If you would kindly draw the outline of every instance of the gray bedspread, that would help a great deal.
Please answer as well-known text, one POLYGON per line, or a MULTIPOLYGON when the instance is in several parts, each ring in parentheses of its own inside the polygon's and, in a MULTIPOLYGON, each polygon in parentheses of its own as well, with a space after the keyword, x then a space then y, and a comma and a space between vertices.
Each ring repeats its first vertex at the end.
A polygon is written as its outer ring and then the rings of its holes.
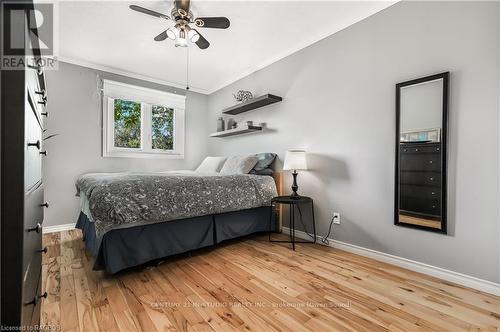
POLYGON ((205 175, 170 173, 157 172, 159 173, 94 173, 81 175, 76 182, 77 194, 86 198, 91 219, 95 224, 96 235, 99 239, 108 231, 114 229, 168 221, 206 215, 223 213, 269 205, 271 198, 277 195, 274 179, 269 176, 245 175, 205 175))

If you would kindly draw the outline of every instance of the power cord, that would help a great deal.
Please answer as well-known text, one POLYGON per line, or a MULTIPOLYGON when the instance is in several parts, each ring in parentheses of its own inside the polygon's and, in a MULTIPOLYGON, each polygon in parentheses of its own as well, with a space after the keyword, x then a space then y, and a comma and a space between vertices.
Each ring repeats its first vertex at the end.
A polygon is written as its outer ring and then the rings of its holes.
MULTIPOLYGON (((328 239, 331 233, 331 231, 334 221, 335 217, 332 217, 329 227, 327 235, 323 237, 318 236, 319 239, 323 244, 328 245, 329 245, 329 241, 328 239)), ((310 237, 313 239, 314 239, 314 235, 310 234, 307 230, 307 228, 304 223, 302 216, 302 214, 299 203, 298 205, 297 203, 297 207, 299 214, 301 223, 305 233, 310 237)))
POLYGON ((304 223, 302 216, 302 213, 300 208, 300 204, 298 204, 296 205, 299 213, 300 219, 300 221, 304 230, 304 231, 307 235, 313 239, 314 239, 314 235, 310 234, 307 230, 307 228, 304 223))
POLYGON ((330 235, 332 227, 332 226, 334 222, 335 217, 332 217, 329 227, 329 229, 327 235, 322 238, 320 238, 320 241, 326 245, 329 245, 329 241, 328 239, 330 235))

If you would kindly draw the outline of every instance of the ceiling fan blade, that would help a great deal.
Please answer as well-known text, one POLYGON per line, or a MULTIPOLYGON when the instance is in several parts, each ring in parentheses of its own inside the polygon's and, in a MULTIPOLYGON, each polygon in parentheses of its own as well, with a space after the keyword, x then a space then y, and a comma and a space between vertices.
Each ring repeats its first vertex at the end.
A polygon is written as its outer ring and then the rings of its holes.
POLYGON ((141 12, 142 13, 160 18, 166 19, 170 19, 171 18, 167 15, 159 13, 155 11, 150 10, 136 5, 130 5, 129 8, 135 11, 141 12))
POLYGON ((155 41, 162 41, 168 38, 167 31, 165 30, 155 37, 154 38, 155 41))
POLYGON ((186 12, 184 13, 189 13, 190 7, 190 0, 175 0, 175 5, 177 9, 181 9, 186 12))
POLYGON ((224 17, 200 17, 195 19, 195 23, 198 27, 209 28, 227 29, 230 25, 230 22, 228 18, 224 17))
POLYGON ((195 42, 197 46, 201 49, 205 49, 209 47, 210 45, 210 44, 197 30, 193 29, 193 30, 197 32, 199 36, 199 39, 195 42))

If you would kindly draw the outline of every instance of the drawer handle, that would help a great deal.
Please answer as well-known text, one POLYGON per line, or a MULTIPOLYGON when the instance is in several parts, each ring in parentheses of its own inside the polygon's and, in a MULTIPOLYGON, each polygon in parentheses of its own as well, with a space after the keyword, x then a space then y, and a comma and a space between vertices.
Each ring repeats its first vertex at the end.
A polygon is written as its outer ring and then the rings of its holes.
POLYGON ((37 223, 35 227, 31 228, 30 227, 27 231, 29 232, 36 231, 36 233, 40 233, 41 229, 42 229, 42 225, 39 223, 37 223))
POLYGON ((44 106, 46 106, 47 101, 45 100, 41 100, 43 101, 38 101, 38 104, 40 104, 44 106))
POLYGON ((43 294, 35 296, 32 301, 26 302, 25 305, 32 305, 36 306, 39 300, 39 299, 43 298, 47 298, 47 292, 44 292, 43 294))
POLYGON ((434 181, 434 177, 430 177, 429 179, 430 181, 434 181))
POLYGON ((38 153, 41 155, 47 156, 47 151, 42 151, 38 153))
POLYGON ((40 149, 41 144, 39 140, 38 140, 34 143, 29 143, 26 145, 31 146, 36 146, 38 150, 39 149, 40 149))
POLYGON ((36 71, 39 77, 40 76, 43 74, 43 68, 42 66, 38 66, 28 65, 29 68, 36 70, 36 71))
POLYGON ((42 96, 42 98, 46 98, 46 90, 41 90, 43 91, 35 91, 35 94, 37 94, 42 96))
POLYGON ((46 254, 48 250, 48 249, 46 246, 42 249, 38 250, 38 252, 46 254))
POLYGON ((47 117, 48 117, 48 112, 41 112, 41 115, 47 117))
POLYGON ((48 208, 49 207, 49 203, 47 202, 44 203, 39 205, 42 207, 48 208))
POLYGON ((43 70, 41 66, 38 66, 28 65, 29 68, 36 70, 36 71, 39 76, 43 74, 43 70))
POLYGON ((433 160, 429 160, 429 164, 433 164, 433 160))

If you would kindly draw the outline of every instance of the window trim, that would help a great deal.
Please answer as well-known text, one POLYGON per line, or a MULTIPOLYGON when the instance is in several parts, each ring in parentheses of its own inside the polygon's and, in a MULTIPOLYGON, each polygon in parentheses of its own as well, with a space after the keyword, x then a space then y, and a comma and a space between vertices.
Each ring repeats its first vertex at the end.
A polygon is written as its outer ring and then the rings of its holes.
POLYGON ((185 123, 185 96, 178 95, 166 92, 127 84, 108 80, 103 80, 102 117, 103 122, 102 131, 102 157, 140 158, 184 159, 185 123), (135 148, 122 148, 114 146, 114 99, 121 99, 139 102, 141 103, 141 147, 137 149, 135 148), (174 109, 174 126, 173 130, 174 144, 173 150, 158 150, 152 149, 152 133, 151 126, 152 106, 154 105, 167 107, 174 109))

